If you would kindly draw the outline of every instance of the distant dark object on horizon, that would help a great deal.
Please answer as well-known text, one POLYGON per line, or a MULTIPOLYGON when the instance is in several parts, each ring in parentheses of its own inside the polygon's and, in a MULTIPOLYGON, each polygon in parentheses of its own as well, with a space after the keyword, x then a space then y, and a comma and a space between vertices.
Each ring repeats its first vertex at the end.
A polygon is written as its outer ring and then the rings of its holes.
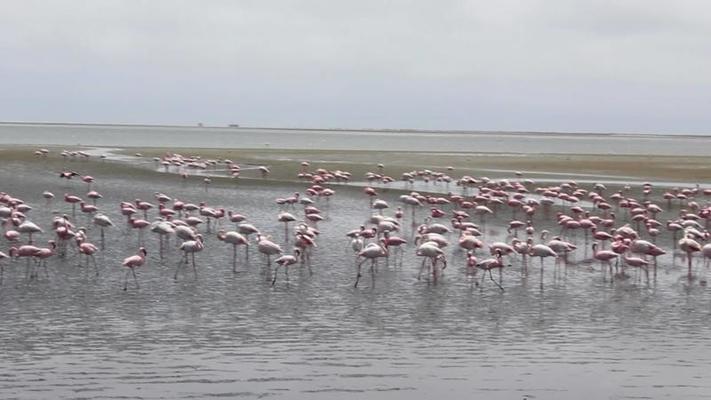
POLYGON ((239 124, 228 124, 228 127, 233 128, 239 128, 239 124))

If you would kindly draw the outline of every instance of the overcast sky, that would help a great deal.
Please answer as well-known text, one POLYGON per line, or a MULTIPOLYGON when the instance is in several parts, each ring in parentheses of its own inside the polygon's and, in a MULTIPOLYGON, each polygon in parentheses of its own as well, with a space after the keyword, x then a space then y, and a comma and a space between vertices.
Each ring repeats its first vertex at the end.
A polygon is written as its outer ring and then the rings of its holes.
POLYGON ((204 124, 238 123, 244 125, 304 127, 369 127, 495 130, 711 133, 711 2, 707 0, 577 1, 573 0, 379 1, 196 0, 104 1, 3 0, 0 15, 0 120, 204 124))

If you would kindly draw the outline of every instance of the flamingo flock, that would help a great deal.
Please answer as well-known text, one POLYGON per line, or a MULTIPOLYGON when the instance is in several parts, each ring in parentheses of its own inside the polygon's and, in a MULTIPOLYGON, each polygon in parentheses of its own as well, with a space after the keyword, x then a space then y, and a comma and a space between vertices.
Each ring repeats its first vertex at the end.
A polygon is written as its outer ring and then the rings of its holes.
MULTIPOLYGON (((604 281, 626 279, 629 271, 639 271, 648 278, 651 271, 656 277, 657 257, 667 254, 685 258, 685 276, 691 283, 695 278, 694 259, 711 260, 711 205, 706 199, 711 191, 695 187, 656 189, 648 181, 638 188, 627 185, 610 192, 604 184, 581 185, 572 180, 552 185, 540 185, 518 173, 511 179, 464 176, 452 179, 453 167, 441 172, 429 170, 403 172, 399 195, 385 194, 396 179, 384 174, 384 164, 377 164, 377 170, 365 175, 363 224, 353 230, 343 226, 344 241, 353 257, 344 257, 343 268, 352 268, 355 278, 353 287, 359 287, 365 266, 374 286, 379 268, 396 269, 412 268, 414 279, 437 284, 448 269, 482 288, 487 277, 503 292, 503 272, 511 270, 523 278, 528 277, 529 260, 538 258, 540 287, 544 285, 546 269, 552 268, 555 272, 580 265, 571 258, 597 262, 604 281), (403 265, 406 251, 421 259, 412 265, 403 265), (419 192, 407 188, 419 182, 433 189, 419 192), (660 242, 672 244, 665 248, 660 242)), ((60 178, 70 180, 77 175, 86 186, 86 196, 66 192, 63 197, 67 213, 40 224, 31 220, 32 205, 8 193, 0 192, 0 215, 7 252, 0 251, 0 284, 4 278, 8 262, 25 261, 25 280, 39 279, 40 268, 48 279, 48 260, 83 255, 86 272, 93 266, 96 277, 101 273, 96 257, 107 248, 106 237, 123 229, 124 240, 135 240, 136 253, 125 258, 122 263, 102 260, 103 268, 116 264, 126 269, 123 287, 127 291, 129 274, 139 289, 137 270, 149 262, 146 235, 155 234, 159 240, 158 256, 162 261, 167 252, 182 252, 172 279, 178 280, 183 269, 192 268, 193 280, 199 277, 200 252, 217 242, 231 247, 231 271, 237 274, 240 263, 248 264, 250 247, 255 246, 264 261, 268 281, 275 286, 280 269, 288 282, 290 269, 311 266, 320 233, 318 224, 330 222, 324 211, 354 213, 352 209, 332 209, 329 199, 337 193, 333 186, 353 179, 348 171, 312 170, 310 161, 298 164, 294 177, 305 185, 305 190, 274 199, 273 217, 273 224, 284 228, 278 240, 266 233, 274 227, 259 228, 238 210, 211 206, 205 183, 206 198, 196 202, 184 201, 156 191, 153 199, 126 199, 116 206, 125 220, 124 228, 110 219, 103 197, 96 189, 101 180, 72 171, 61 171, 60 178), (96 229, 76 228, 83 214, 96 229), (35 238, 46 233, 53 236, 43 248, 35 238), (244 262, 238 256, 240 247, 244 248, 244 262)), ((164 167, 207 168, 219 162, 169 153, 157 160, 164 167)), ((237 176, 242 169, 230 160, 221 160, 230 176, 237 176)), ((267 179, 273 170, 264 165, 257 168, 262 179, 267 179)), ((48 191, 40 193, 47 204, 55 200, 55 195, 48 191)))

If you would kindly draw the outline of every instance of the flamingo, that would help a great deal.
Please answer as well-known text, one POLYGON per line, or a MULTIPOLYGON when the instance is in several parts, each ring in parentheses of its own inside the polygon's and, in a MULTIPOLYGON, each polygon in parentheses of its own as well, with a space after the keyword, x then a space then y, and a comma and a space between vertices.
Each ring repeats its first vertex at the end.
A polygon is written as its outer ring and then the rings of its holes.
POLYGON ((701 245, 687 234, 686 236, 678 241, 678 245, 679 249, 683 251, 687 254, 688 270, 688 278, 691 279, 692 275, 692 257, 693 253, 701 251, 701 245))
POLYGON ((196 240, 183 242, 180 246, 180 250, 184 252, 184 256, 176 267, 176 271, 174 276, 174 280, 177 280, 180 268, 183 264, 187 265, 188 261, 188 254, 191 254, 191 262, 194 272, 195 277, 197 280, 197 272, 195 258, 195 253, 202 251, 204 248, 203 237, 199 233, 196 237, 196 240))
POLYGON ((418 277, 418 281, 421 277, 423 269, 424 270, 427 259, 430 259, 430 266, 432 273, 433 282, 436 282, 437 278, 437 262, 442 260, 443 264, 442 270, 444 270, 447 265, 444 251, 434 242, 425 242, 418 247, 416 251, 417 256, 423 257, 423 259, 418 277))
POLYGON ((374 282, 375 276, 375 265, 377 258, 387 257, 388 253, 387 249, 381 244, 375 243, 369 243, 365 248, 358 253, 357 258, 362 258, 362 260, 357 263, 357 277, 353 287, 357 287, 357 286, 362 275, 361 272, 361 267, 364 262, 369 259, 371 260, 371 275, 374 282))
MULTIPOLYGON (((45 272, 45 277, 49 277, 46 263, 48 258, 55 255, 55 251, 57 246, 54 240, 49 240, 48 243, 49 247, 44 248, 40 248, 35 252, 34 257, 38 262, 39 265, 42 266, 45 272)), ((38 277, 37 273, 35 271, 34 277, 38 277)), ((33 278, 32 274, 31 273, 30 278, 33 278)))
POLYGON ((32 244, 32 235, 37 233, 41 233, 44 231, 34 223, 29 221, 25 221, 18 225, 16 230, 20 233, 28 235, 28 244, 32 244))
POLYGON ((13 246, 9 250, 9 256, 16 259, 21 258, 26 258, 27 261, 26 266, 26 278, 30 278, 30 261, 40 249, 39 247, 31 245, 23 245, 18 248, 13 246))
POLYGON ((131 216, 128 221, 131 228, 139 230, 138 231, 138 241, 139 245, 144 243, 143 242, 143 234, 144 230, 151 224, 146 220, 142 219, 135 219, 131 216))
MULTIPOLYGON (((311 252, 314 247, 317 247, 314 239, 314 235, 310 234, 309 230, 305 231, 301 230, 296 233, 296 239, 294 243, 294 247, 300 249, 301 263, 304 264, 305 262, 310 265, 311 252)), ((302 225, 307 229, 313 229, 305 225, 302 225)))
POLYGON ((274 270, 274 276, 272 282, 272 286, 276 284, 278 268, 283 266, 285 275, 285 276, 288 283, 289 277, 288 270, 291 265, 295 264, 300 256, 301 250, 298 248, 293 248, 293 255, 283 255, 277 258, 275 262, 277 265, 274 270))
POLYGON ((492 281, 504 292, 504 289, 500 282, 496 282, 493 278, 491 270, 496 269, 502 270, 504 266, 502 258, 503 254, 500 249, 496 249, 494 258, 485 259, 476 265, 476 267, 483 270, 484 274, 482 278, 482 284, 487 271, 489 272, 489 276, 492 281))
MULTIPOLYGON (((408 244, 406 240, 398 236, 394 236, 390 235, 389 231, 385 231, 385 235, 383 243, 389 254, 389 248, 394 247, 398 250, 401 256, 400 260, 400 264, 402 264, 402 259, 404 256, 404 251, 401 246, 408 244)), ((386 266, 389 261, 389 257, 386 257, 386 266)), ((397 263, 397 255, 395 255, 395 263, 397 263)))
POLYGON ((164 248, 167 244, 170 235, 175 233, 175 229, 174 229, 172 224, 166 221, 159 220, 152 224, 150 230, 155 233, 159 235, 159 255, 162 261, 163 258, 164 248), (164 241, 166 244, 164 246, 164 241))
POLYGON ((76 216, 75 212, 76 208, 76 204, 82 201, 83 200, 79 197, 74 195, 66 194, 64 196, 64 201, 71 204, 72 206, 72 216, 74 217, 76 216))
POLYGON ((100 226, 101 238, 101 249, 103 250, 105 247, 105 229, 114 225, 110 218, 103 214, 96 214, 93 219, 94 225, 100 226))
POLYGON ((224 230, 220 230, 217 234, 217 239, 229 244, 233 244, 233 272, 237 272, 236 267, 237 251, 237 247, 241 245, 248 247, 249 243, 247 238, 238 232, 234 231, 225 232, 224 230))
POLYGON ((267 260, 267 267, 271 270, 271 256, 277 255, 277 254, 281 255, 283 252, 280 246, 270 240, 266 237, 262 237, 261 234, 257 234, 257 243, 259 252, 266 256, 267 260))
POLYGON ((532 257, 540 257, 540 287, 543 288, 543 276, 544 258, 549 257, 557 258, 558 254, 550 247, 542 244, 538 244, 530 247, 528 254, 532 257))
POLYGON ((289 222, 293 222, 297 219, 291 214, 287 212, 283 212, 278 215, 278 221, 284 223, 285 242, 288 243, 289 239, 288 226, 289 222))
POLYGON ((129 272, 133 275, 137 290, 139 286, 137 278, 135 271, 135 269, 144 265, 147 252, 144 247, 140 247, 137 254, 126 258, 123 260, 122 265, 123 266, 130 269, 126 273, 124 281, 124 286, 123 290, 126 291, 127 289, 127 283, 129 272))
POLYGON ((604 274, 605 269, 602 263, 607 264, 611 277, 612 275, 612 268, 611 259, 618 259, 618 254, 612 251, 608 250, 597 250, 598 243, 594 242, 592 245, 593 257, 600 262, 602 270, 604 274))
POLYGON ((625 262, 625 264, 634 267, 643 269, 645 272, 645 274, 648 274, 647 266, 649 265, 649 262, 641 258, 637 257, 630 257, 624 254, 623 258, 625 262))
POLYGON ((89 259, 91 259, 93 263, 95 270, 95 275, 98 276, 99 272, 94 254, 98 251, 98 247, 91 243, 85 241, 77 242, 78 248, 79 253, 85 256, 86 262, 86 267, 85 271, 88 271, 89 265, 89 259))

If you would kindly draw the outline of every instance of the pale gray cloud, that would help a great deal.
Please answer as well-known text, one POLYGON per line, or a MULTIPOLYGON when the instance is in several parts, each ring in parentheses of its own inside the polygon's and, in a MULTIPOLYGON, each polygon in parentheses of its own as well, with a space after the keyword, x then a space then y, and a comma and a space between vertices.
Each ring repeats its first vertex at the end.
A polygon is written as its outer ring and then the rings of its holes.
POLYGON ((0 18, 0 120, 36 120, 191 123, 195 122, 295 126, 403 127, 473 129, 599 131, 708 132, 711 77, 711 4, 706 1, 614 1, 512 0, 494 1, 227 1, 125 0, 47 1, 5 0, 0 18))

